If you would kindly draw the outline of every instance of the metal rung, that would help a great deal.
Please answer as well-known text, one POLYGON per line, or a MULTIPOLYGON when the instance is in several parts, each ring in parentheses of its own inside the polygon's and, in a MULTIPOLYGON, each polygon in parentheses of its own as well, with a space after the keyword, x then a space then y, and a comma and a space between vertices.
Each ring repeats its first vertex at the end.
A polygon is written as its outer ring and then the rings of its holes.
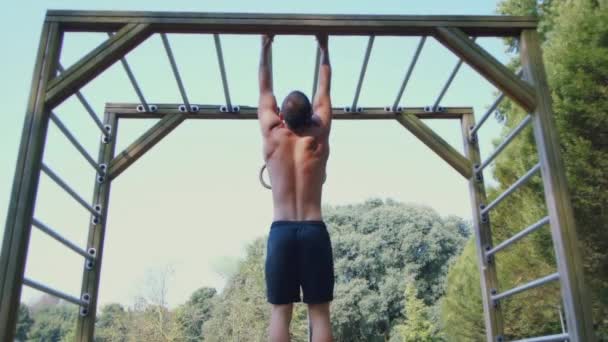
POLYGON ((481 216, 486 214, 503 200, 513 192, 523 185, 527 183, 527 182, 534 174, 540 170, 540 161, 524 175, 521 177, 506 190, 493 201, 489 204, 481 209, 481 216))
MULTIPOLYGON (((124 57, 120 59, 124 69, 137 95, 146 112, 150 112, 150 109, 147 102, 144 97, 142 92, 139 86, 125 57, 124 57)), ((108 31, 108 36, 111 37, 113 36, 113 33, 109 32, 108 31)))
POLYGON ((517 340, 511 342, 542 342, 563 341, 570 341, 569 336, 566 332, 561 334, 551 335, 535 337, 528 338, 517 340))
POLYGON ((176 80, 181 96, 184 103, 187 107, 187 111, 192 111, 189 101, 186 94, 185 88, 182 81, 171 47, 168 39, 165 33, 161 33, 160 35, 166 52, 171 66, 172 71, 176 80))
POLYGON ((52 111, 50 114, 50 118, 59 129, 66 137, 88 162, 98 173, 103 174, 105 171, 100 167, 86 150, 77 140, 66 127, 52 111))
POLYGON ((375 38, 373 35, 369 37, 367 46, 362 67, 360 73, 355 94, 351 108, 352 112, 357 112, 357 105, 362 86, 372 49, 375 38))
POLYGON ((218 34, 214 34, 214 39, 216 50, 220 71, 223 87, 226 103, 227 108, 231 113, 233 109, 230 97, 228 84, 225 67, 223 55, 220 38, 218 34))
POLYGON ((492 153, 480 166, 476 168, 476 172, 482 172, 484 168, 488 166, 498 155, 502 150, 504 150, 513 139, 529 124, 531 120, 531 116, 527 115, 508 135, 505 139, 492 153))
POLYGON ((411 61, 405 76, 394 102, 392 110, 396 110, 400 102, 405 89, 408 83, 410 78, 426 40, 426 36, 423 36, 420 40, 413 57, 411 61))
MULTIPOLYGON (((87 112, 104 135, 109 135, 109 134, 101 121, 93 109, 88 102, 84 97, 80 91, 79 90, 74 93, 87 112)), ((57 68, 62 73, 66 70, 59 64, 57 68)))
POLYGON ((32 224, 39 229, 45 233, 61 243, 75 252, 81 255, 87 259, 94 259, 94 256, 88 253, 83 249, 63 237, 58 233, 51 228, 35 218, 33 218, 32 224))
POLYGON ((491 296, 492 301, 496 302, 504 298, 509 297, 521 292, 537 287, 541 286, 552 281, 555 281, 559 279, 559 273, 556 272, 550 275, 535 280, 523 285, 519 286, 496 295, 491 296))
POLYGON ((549 217, 547 216, 540 220, 524 229, 516 234, 510 238, 504 241, 492 249, 486 252, 486 257, 492 256, 499 251, 507 247, 517 241, 521 239, 545 225, 549 223, 549 217))
MULTIPOLYGON (((489 117, 496 109, 501 102, 502 102, 505 97, 505 93, 501 93, 498 97, 490 107, 481 118, 477 124, 473 127, 470 130, 470 136, 474 136, 481 127, 489 117)), ((523 70, 520 69, 517 73, 517 76, 521 78, 523 74, 523 70)))
POLYGON ((314 100, 316 94, 318 83, 318 77, 320 66, 320 57, 321 51, 320 49, 317 45, 316 48, 315 67, 313 77, 313 83, 311 100, 315 101, 314 100))
POLYGON ((41 170, 48 176, 58 185, 74 198, 78 202, 85 208, 95 216, 100 216, 100 211, 96 210, 72 189, 55 173, 47 166, 42 162, 41 170))
MULTIPOLYGON (((463 63, 463 59, 460 59, 455 66, 450 75, 448 79, 444 85, 440 93, 432 107, 434 112, 439 106, 439 105, 446 93, 454 79, 463 63)), ((473 43, 478 38, 476 37, 472 38, 473 43)))
POLYGON ((85 307, 88 307, 89 303, 86 301, 67 294, 61 292, 46 286, 38 282, 26 278, 23 279, 23 284, 40 291, 56 297, 60 298, 77 305, 85 307))

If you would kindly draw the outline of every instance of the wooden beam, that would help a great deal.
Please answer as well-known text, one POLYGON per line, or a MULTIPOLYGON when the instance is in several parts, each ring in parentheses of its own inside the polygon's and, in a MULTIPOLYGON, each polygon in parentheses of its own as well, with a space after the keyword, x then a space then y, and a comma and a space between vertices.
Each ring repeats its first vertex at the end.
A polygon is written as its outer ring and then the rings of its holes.
POLYGON ((145 24, 126 24, 118 32, 81 59, 50 82, 47 87, 46 101, 46 105, 51 109, 58 105, 112 65, 130 51, 150 36, 152 32, 149 25, 145 24))
POLYGON ((593 322, 591 314, 591 307, 584 281, 584 269, 578 245, 579 241, 577 235, 575 221, 566 179, 564 163, 561 158, 559 140, 552 108, 551 94, 546 79, 539 39, 537 32, 532 30, 525 30, 521 36, 521 59, 525 77, 535 85, 538 104, 533 116, 534 133, 541 166, 541 170, 545 193, 546 206, 548 210, 557 266, 559 271, 562 296, 570 341, 582 342, 596 340, 593 330, 593 322))
POLYGON ((40 169, 47 132, 50 113, 50 109, 45 106, 44 98, 47 81, 56 73, 63 37, 60 27, 57 23, 45 23, 42 32, 30 91, 30 95, 22 132, 20 146, 14 176, 10 202, 6 219, 6 223, 0 258, 0 341, 13 341, 16 327, 27 254, 31 232, 32 218, 34 210, 40 175, 40 169))
POLYGON ((396 117, 399 122, 426 145, 443 159, 457 171, 466 178, 469 179, 473 176, 473 165, 470 160, 466 158, 456 150, 418 118, 414 115, 406 113, 402 113, 396 117))
POLYGON ((523 107, 526 111, 530 112, 534 110, 536 105, 536 100, 534 89, 527 83, 518 78, 517 76, 477 44, 469 39, 468 34, 459 29, 452 27, 438 27, 436 30, 435 38, 445 46, 466 62, 488 80, 501 90, 514 101, 523 107))
MULTIPOLYGON (((95 181, 92 203, 101 206, 101 211, 100 220, 89 222, 89 229, 87 241, 87 249, 95 248, 95 260, 91 267, 83 267, 83 273, 81 289, 81 293, 88 293, 91 297, 88 307, 88 311, 86 315, 79 315, 77 319, 75 338, 75 342, 87 342, 94 341, 94 333, 97 310, 99 288, 106 230, 108 219, 108 211, 111 182, 108 178, 103 182, 95 181)), ((108 164, 114 156, 117 137, 118 120, 115 114, 105 112, 104 123, 110 126, 111 130, 110 134, 111 138, 107 143, 100 143, 98 155, 98 162, 108 164)))
POLYGON ((156 33, 209 33, 258 34, 266 33, 283 34, 314 34, 322 32, 332 35, 407 35, 414 36, 433 35, 435 26, 460 27, 467 35, 478 36, 516 36, 524 29, 536 29, 537 21, 534 17, 510 16, 466 16, 356 15, 285 14, 243 13, 205 13, 183 12, 129 12, 107 11, 48 11, 47 20, 60 22, 64 30, 71 31, 95 31, 104 32, 117 30, 127 23, 141 23, 150 24, 156 33))
POLYGON ((108 176, 111 181, 124 171, 167 135, 187 118, 187 114, 183 113, 178 114, 171 114, 164 117, 156 124, 148 130, 139 138, 123 151, 114 158, 109 165, 108 176))
MULTIPOLYGON (((478 261, 478 267, 480 274, 480 283, 486 335, 486 341, 491 342, 500 341, 499 337, 503 335, 504 323, 500 306, 494 306, 491 298, 494 289, 499 289, 497 277, 496 263, 494 259, 488 260, 486 257, 486 249, 492 248, 493 245, 489 217, 482 220, 481 205, 488 203, 485 188, 485 184, 483 176, 469 178, 469 188, 472 211, 474 236, 478 261)), ((465 155, 474 164, 480 164, 480 153, 478 141, 469 139, 469 131, 470 127, 475 125, 475 119, 473 114, 465 114, 462 119, 461 126, 465 155)))
MULTIPOLYGON (((137 110, 138 103, 107 103, 106 110, 115 112, 120 118, 139 119, 161 118, 168 115, 181 113, 178 109, 179 104, 159 104, 158 109, 154 112, 141 112, 137 110)), ((235 113, 230 113, 222 112, 218 109, 223 105, 211 105, 195 104, 200 108, 198 112, 188 113, 187 119, 223 119, 246 120, 257 120, 257 107, 240 106, 240 111, 235 113)), ((362 112, 358 113, 347 112, 342 108, 333 108, 333 119, 338 120, 394 120, 399 113, 392 112, 380 107, 365 107, 362 112)), ((414 115, 422 119, 460 119, 463 114, 472 113, 472 107, 447 107, 444 111, 438 112, 426 112, 424 107, 404 107, 401 113, 406 113, 414 115)))

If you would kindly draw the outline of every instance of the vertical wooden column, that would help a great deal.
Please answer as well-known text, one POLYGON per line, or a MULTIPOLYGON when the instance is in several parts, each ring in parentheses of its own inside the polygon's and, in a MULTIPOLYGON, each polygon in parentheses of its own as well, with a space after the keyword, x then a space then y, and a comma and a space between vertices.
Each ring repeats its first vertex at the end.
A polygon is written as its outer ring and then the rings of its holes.
POLYGON ((570 341, 596 341, 594 337, 590 303, 586 295, 582 263, 578 245, 575 221, 566 179, 564 165, 561 158, 557 132, 553 116, 551 96, 548 86, 543 63, 539 37, 535 30, 523 30, 521 37, 521 59, 525 78, 533 84, 536 90, 537 106, 533 116, 534 133, 539 156, 544 187, 546 204, 548 209, 552 235, 558 270, 560 277, 561 290, 570 341))
MULTIPOLYGON (((98 221, 93 218, 90 223, 87 244, 89 250, 93 249, 95 254, 95 262, 91 265, 86 262, 83 269, 82 294, 89 294, 90 298, 89 306, 85 313, 81 311, 77 324, 76 333, 76 341, 83 342, 88 342, 93 341, 100 279, 105 233, 107 222, 109 199, 111 183, 111 179, 106 174, 101 181, 98 174, 95 180, 93 199, 93 204, 101 206, 101 215, 98 221)), ((102 137, 99 150, 98 163, 108 165, 114 156, 116 142, 118 119, 116 114, 106 112, 104 119, 104 123, 109 126, 109 136, 102 137)))
MULTIPOLYGON (((480 280, 484 312, 487 341, 492 342, 501 341, 503 334, 503 320, 502 313, 499 306, 495 306, 490 296, 498 289, 498 282, 495 262, 492 258, 487 259, 484 253, 492 247, 492 239, 490 227, 489 217, 481 217, 481 206, 487 203, 484 180, 481 174, 473 175, 469 180, 470 201, 471 201, 475 239, 480 275, 480 280)), ((475 165, 480 165, 480 153, 477 138, 470 139, 469 134, 470 128, 475 125, 474 114, 464 114, 461 121, 465 156, 475 165)))
POLYGON ((30 94, 17 161, 0 258, 0 341, 13 341, 15 332, 27 254, 31 232, 32 219, 40 175, 40 170, 50 114, 50 109, 45 106, 46 85, 55 75, 57 68, 63 37, 62 31, 57 23, 44 22, 31 87, 30 94))

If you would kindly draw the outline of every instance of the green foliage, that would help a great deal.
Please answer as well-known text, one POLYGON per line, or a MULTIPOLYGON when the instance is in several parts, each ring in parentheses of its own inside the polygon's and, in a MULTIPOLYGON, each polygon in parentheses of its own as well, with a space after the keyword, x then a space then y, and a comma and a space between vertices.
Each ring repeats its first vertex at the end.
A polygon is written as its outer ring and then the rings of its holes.
MULTIPOLYGON (((587 0, 559 0, 538 2, 531 0, 504 0, 499 5, 499 13, 514 15, 529 14, 539 16, 541 35, 547 39, 543 46, 548 79, 552 94, 556 122, 578 230, 587 283, 590 289, 599 338, 608 340, 608 275, 605 271, 608 267, 608 232, 604 227, 608 219, 608 179, 604 176, 608 165, 608 82, 608 2, 587 0)), ((538 290, 525 293, 503 302, 506 338, 548 334, 561 331, 558 312, 560 303, 558 286, 548 286, 538 290)), ((553 272, 556 268, 549 230, 545 228, 500 254, 496 261, 500 286, 503 290, 553 272)), ((516 192, 491 214, 494 241, 503 240, 546 214, 541 181, 537 178, 524 188, 516 192)), ((481 322, 481 308, 473 315, 460 315, 455 303, 462 305, 472 304, 476 297, 462 294, 465 289, 479 286, 477 276, 473 271, 472 247, 468 248, 449 273, 447 293, 442 311, 446 332, 454 331, 464 326, 471 327, 481 322), (461 273, 463 263, 471 263, 470 272, 461 273)), ((489 191, 489 197, 494 198, 537 162, 533 133, 528 129, 510 145, 497 160, 494 175, 500 186, 489 191)), ((505 101, 498 110, 504 119, 503 138, 526 114, 511 102, 505 101)))
POLYGON ((128 315, 124 308, 119 304, 114 303, 106 305, 102 308, 96 323, 96 331, 95 342, 126 342, 128 337, 128 315))
POLYGON ((77 315, 78 313, 78 308, 70 304, 61 304, 40 308, 33 316, 34 322, 28 334, 28 340, 44 342, 64 342, 73 341, 77 315))
POLYGON ((401 341, 405 342, 410 341, 431 341, 435 340, 435 336, 433 336, 433 325, 430 320, 429 313, 429 308, 425 306, 424 302, 418 298, 416 288, 413 284, 413 282, 409 282, 405 289, 404 298, 404 305, 403 316, 406 317, 405 323, 397 325, 393 328, 393 334, 398 336, 396 339, 391 335, 391 341, 401 341))
POLYGON ((18 315, 18 319, 15 337, 18 341, 25 341, 30 330, 34 322, 30 314, 29 308, 25 304, 20 304, 18 315))
MULTIPOLYGON (((385 341, 389 336, 392 326, 403 321, 404 293, 407 276, 416 280, 411 282, 420 296, 419 303, 432 304, 443 294, 443 283, 451 258, 459 254, 469 233, 468 226, 463 220, 455 217, 442 218, 432 209, 402 204, 391 201, 371 200, 362 204, 324 208, 324 216, 332 239, 336 277, 335 298, 332 304, 332 324, 336 341, 385 341)), ((247 336, 249 341, 265 341, 269 309, 266 303, 263 273, 265 240, 259 240, 249 247, 247 257, 241 264, 238 271, 229 281, 212 313, 212 317, 204 326, 207 341, 236 341, 247 336)), ((292 341, 306 341, 306 313, 303 305, 297 305, 292 324, 292 341)))
POLYGON ((211 312, 216 300, 216 290, 208 287, 204 287, 195 291, 187 302, 183 305, 177 308, 175 313, 176 319, 184 334, 184 341, 192 342, 199 341, 205 336, 203 329, 203 324, 211 318, 211 312))

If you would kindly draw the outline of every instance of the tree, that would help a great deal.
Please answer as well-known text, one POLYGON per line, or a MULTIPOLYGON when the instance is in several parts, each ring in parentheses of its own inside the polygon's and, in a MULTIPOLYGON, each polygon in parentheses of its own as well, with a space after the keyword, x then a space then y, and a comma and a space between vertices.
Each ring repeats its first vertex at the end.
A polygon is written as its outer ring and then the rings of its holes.
POLYGON ((430 341, 434 340, 433 331, 433 325, 430 320, 429 315, 429 309, 422 300, 418 298, 416 288, 411 280, 406 287, 404 295, 404 305, 403 316, 406 317, 405 322, 394 327, 391 336, 391 341, 401 341, 405 342, 410 341, 430 341))
POLYGON ((101 310, 96 323, 96 331, 95 342, 126 342, 128 338, 129 318, 124 308, 120 304, 114 303, 105 305, 101 310))
POLYGON ((31 340, 48 342, 65 341, 73 341, 76 322, 79 308, 71 304, 65 304, 61 302, 60 304, 39 308, 33 317, 34 322, 27 337, 31 340))
POLYGON ((15 339, 19 341, 25 341, 30 330, 34 322, 30 314, 30 311, 27 305, 21 303, 19 309, 17 326, 16 330, 15 339))
POLYGON ((176 319, 184 334, 185 341, 201 341, 205 335, 203 329, 203 324, 211 318, 211 312, 215 304, 217 291, 212 288, 204 287, 195 291, 187 302, 183 305, 177 308, 175 313, 176 319))

